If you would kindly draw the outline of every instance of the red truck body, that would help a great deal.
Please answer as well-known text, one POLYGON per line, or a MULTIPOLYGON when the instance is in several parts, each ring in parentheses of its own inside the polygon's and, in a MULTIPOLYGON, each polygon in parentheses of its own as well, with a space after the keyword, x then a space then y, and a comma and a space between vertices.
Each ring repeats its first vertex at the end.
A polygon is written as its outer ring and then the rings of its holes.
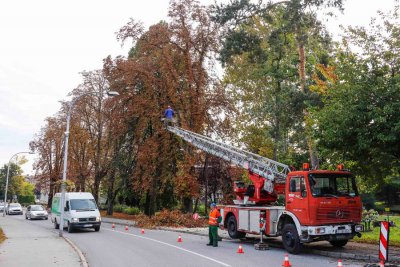
POLYGON ((350 172, 341 170, 336 171, 318 170, 293 171, 289 173, 284 184, 275 184, 275 192, 280 191, 285 194, 285 206, 274 206, 268 205, 268 199, 275 200, 278 193, 271 194, 246 188, 240 183, 234 187, 237 194, 237 202, 247 199, 240 204, 234 205, 219 206, 223 219, 220 226, 227 230, 231 238, 243 238, 246 233, 255 234, 261 234, 271 237, 282 236, 283 243, 286 250, 292 253, 299 253, 302 243, 307 243, 324 240, 328 241, 334 246, 342 247, 356 235, 360 235, 362 228, 361 222, 362 204, 356 188, 355 179, 350 172), (263 205, 254 205, 257 197, 263 205))

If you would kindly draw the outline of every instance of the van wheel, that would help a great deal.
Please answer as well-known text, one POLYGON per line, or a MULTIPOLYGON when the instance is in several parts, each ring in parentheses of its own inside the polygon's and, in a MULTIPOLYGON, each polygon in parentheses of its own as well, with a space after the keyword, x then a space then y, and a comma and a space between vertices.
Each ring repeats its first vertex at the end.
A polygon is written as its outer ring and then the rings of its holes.
POLYGON ((300 252, 301 246, 300 239, 295 225, 293 224, 286 224, 283 228, 282 235, 282 239, 284 248, 290 253, 293 254, 297 254, 300 252))
POLYGON ((74 229, 73 228, 72 223, 71 225, 68 221, 68 233, 72 233, 74 229))
POLYGON ((349 240, 332 240, 334 241, 329 241, 332 246, 337 247, 342 247, 346 245, 348 241, 349 240))
POLYGON ((229 217, 227 223, 228 233, 231 238, 236 239, 245 237, 246 233, 240 232, 238 231, 237 222, 235 216, 233 216, 233 215, 229 217))
POLYGON ((99 232, 100 228, 100 226, 95 226, 94 228, 95 232, 99 232))
POLYGON ((60 225, 58 224, 56 218, 54 221, 54 227, 55 229, 59 229, 60 225))

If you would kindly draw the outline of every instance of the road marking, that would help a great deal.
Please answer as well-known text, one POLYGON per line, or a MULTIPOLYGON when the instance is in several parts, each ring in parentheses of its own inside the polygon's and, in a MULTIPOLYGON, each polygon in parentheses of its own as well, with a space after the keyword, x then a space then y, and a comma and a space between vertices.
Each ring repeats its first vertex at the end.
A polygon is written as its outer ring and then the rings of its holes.
POLYGON ((122 234, 129 235, 152 241, 155 242, 168 246, 184 251, 198 256, 209 260, 215 262, 224 266, 230 267, 231 266, 225 263, 209 257, 198 253, 193 251, 176 246, 171 244, 154 239, 146 237, 133 234, 129 233, 126 233, 118 231, 107 229, 103 229, 101 230, 106 230, 112 232, 114 232, 122 234))

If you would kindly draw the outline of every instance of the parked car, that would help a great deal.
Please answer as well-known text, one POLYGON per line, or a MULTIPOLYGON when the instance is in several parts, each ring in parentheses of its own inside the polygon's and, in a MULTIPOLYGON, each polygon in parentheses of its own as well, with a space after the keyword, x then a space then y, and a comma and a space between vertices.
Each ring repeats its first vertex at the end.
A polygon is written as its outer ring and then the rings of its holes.
POLYGON ((42 205, 29 205, 25 213, 25 219, 43 219, 47 220, 48 218, 48 213, 42 205))
POLYGON ((6 210, 6 214, 9 215, 18 214, 16 215, 21 215, 23 214, 22 207, 19 203, 9 203, 7 206, 6 210))
POLYGON ((4 208, 5 208, 4 202, 0 203, 0 211, 1 213, 4 212, 4 208))

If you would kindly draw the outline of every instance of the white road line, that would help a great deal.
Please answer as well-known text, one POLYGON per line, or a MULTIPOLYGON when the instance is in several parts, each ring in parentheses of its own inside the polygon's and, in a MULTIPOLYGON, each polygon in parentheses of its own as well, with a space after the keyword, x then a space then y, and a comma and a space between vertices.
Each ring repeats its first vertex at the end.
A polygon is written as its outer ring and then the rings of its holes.
POLYGON ((230 265, 212 258, 206 256, 195 252, 190 250, 179 247, 171 244, 154 239, 142 236, 129 233, 126 233, 122 232, 103 228, 102 230, 106 230, 112 232, 114 232, 122 234, 129 235, 152 241, 155 242, 168 246, 184 251, 198 256, 209 260, 215 262, 224 266, 230 267, 230 265))

